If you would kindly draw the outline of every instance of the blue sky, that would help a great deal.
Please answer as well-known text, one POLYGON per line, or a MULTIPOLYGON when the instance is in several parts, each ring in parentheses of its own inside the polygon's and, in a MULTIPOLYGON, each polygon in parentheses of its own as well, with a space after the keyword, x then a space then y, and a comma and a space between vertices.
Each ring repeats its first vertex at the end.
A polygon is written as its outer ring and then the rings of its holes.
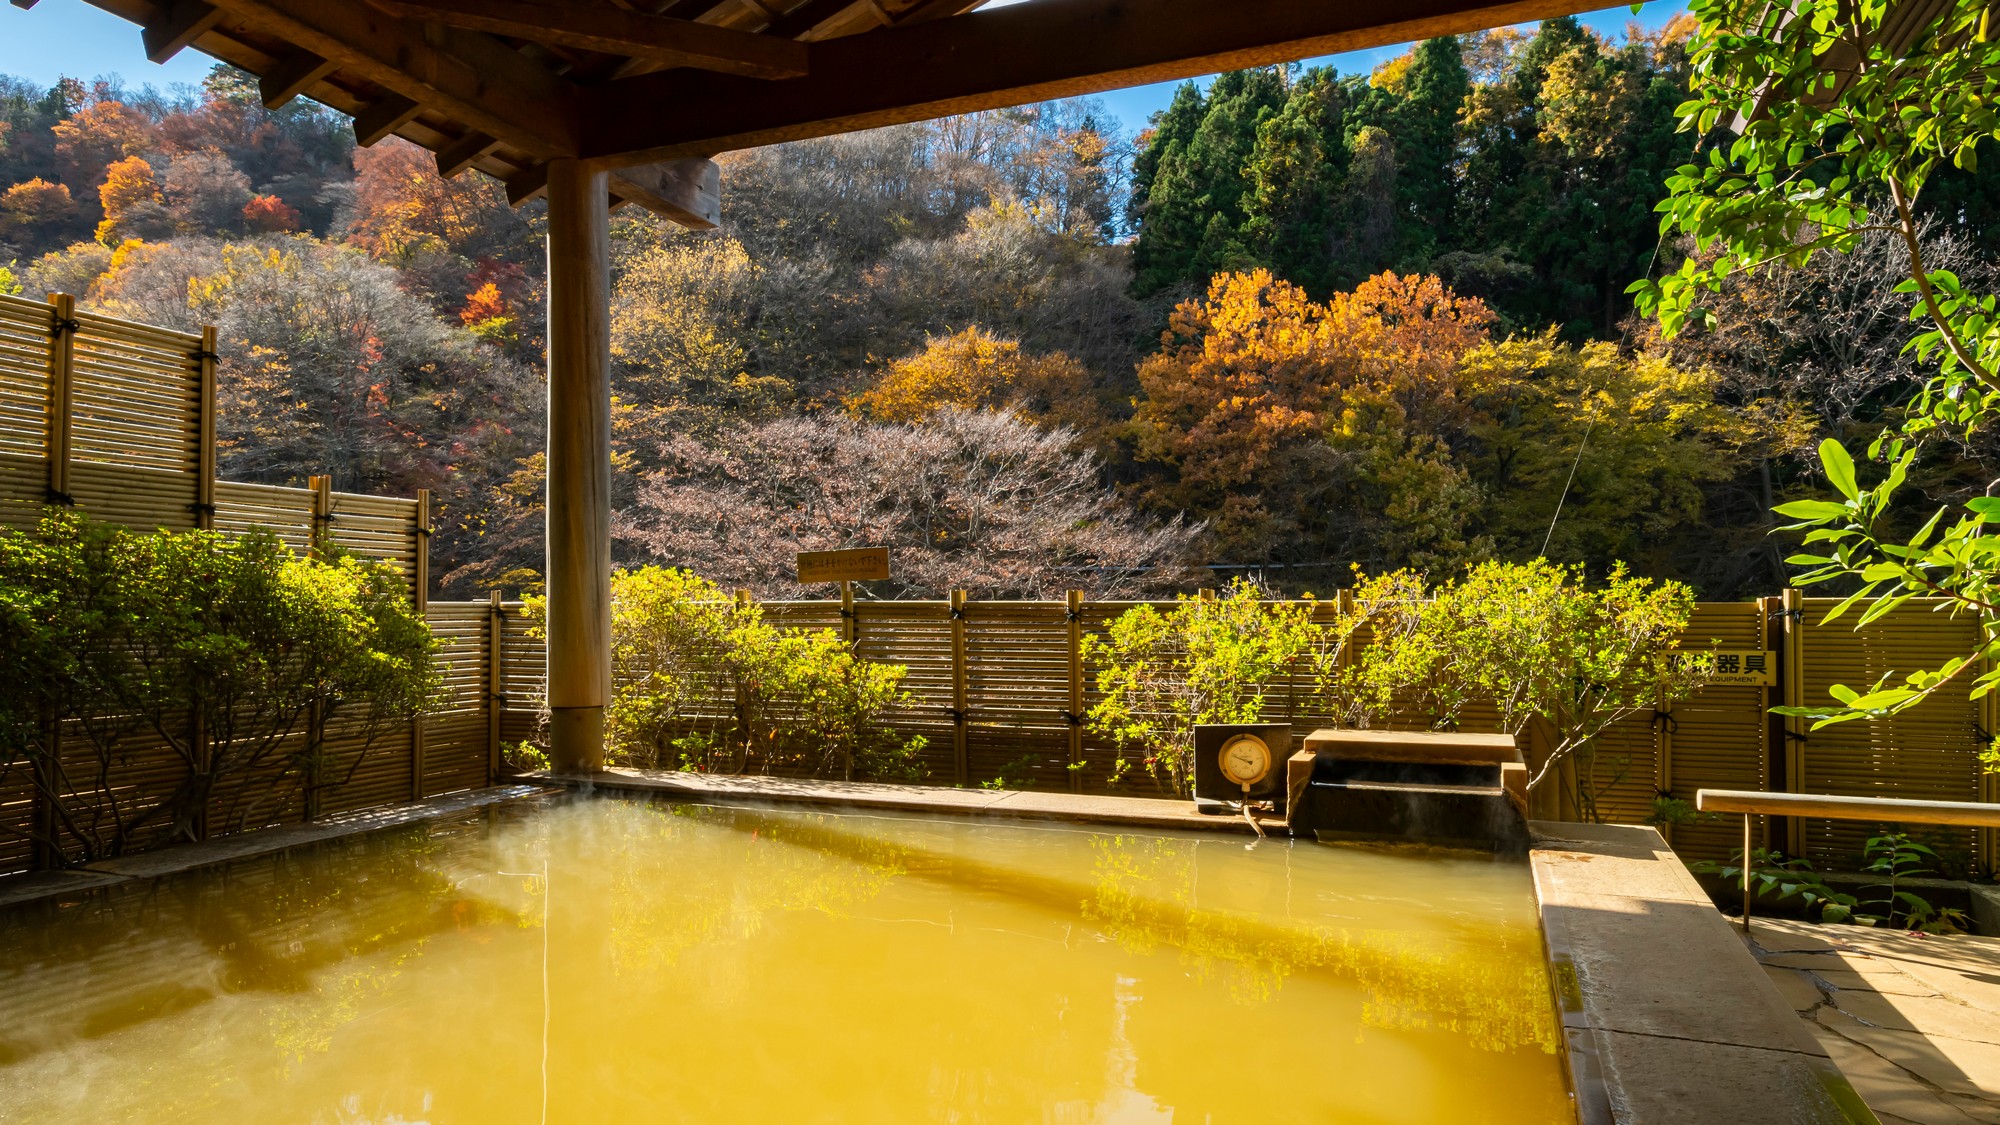
MULTIPOLYGON (((185 51, 162 66, 145 60, 138 27, 78 0, 42 0, 30 11, 0 5, 0 71, 46 86, 65 74, 86 79, 110 75, 122 76, 128 86, 154 85, 165 89, 177 83, 196 84, 207 72, 213 61, 196 51, 185 51)), ((1164 83, 1110 92, 1100 97, 1129 133, 1142 128, 1151 112, 1166 107, 1176 83, 1164 83)), ((1627 4, 1586 15, 1583 22, 1615 38, 1634 20, 1654 29, 1685 8, 1684 0, 1651 0, 1636 16, 1627 4)), ((1314 64, 1332 64, 1344 73, 1365 72, 1406 48, 1395 46, 1310 60, 1314 64)))

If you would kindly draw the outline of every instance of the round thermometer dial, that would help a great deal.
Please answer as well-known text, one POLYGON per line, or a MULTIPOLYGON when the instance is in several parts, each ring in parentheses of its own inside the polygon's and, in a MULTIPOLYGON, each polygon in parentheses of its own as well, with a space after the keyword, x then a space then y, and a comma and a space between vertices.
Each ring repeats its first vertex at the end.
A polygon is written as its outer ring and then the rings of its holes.
POLYGON ((1221 772, 1230 782, 1246 788, 1259 782, 1269 773, 1272 762, 1271 751, 1265 742, 1255 735, 1239 734, 1229 739, 1221 748, 1218 759, 1221 772))

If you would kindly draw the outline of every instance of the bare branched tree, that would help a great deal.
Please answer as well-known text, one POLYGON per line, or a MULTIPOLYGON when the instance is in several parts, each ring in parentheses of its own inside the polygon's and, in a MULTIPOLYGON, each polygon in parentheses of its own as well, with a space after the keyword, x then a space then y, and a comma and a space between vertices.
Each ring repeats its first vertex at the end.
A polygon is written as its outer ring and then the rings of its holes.
POLYGON ((686 567, 724 585, 748 587, 767 598, 825 595, 826 587, 802 588, 793 580, 795 551, 886 545, 892 547, 894 578, 869 591, 885 597, 936 597, 960 587, 984 597, 1044 598, 1078 587, 1097 597, 1131 596, 1183 586, 1198 527, 1140 519, 1103 483, 1095 456, 1075 450, 1075 433, 1062 428, 1043 432, 1010 413, 949 408, 918 424, 882 424, 831 415, 788 418, 737 428, 714 446, 679 437, 661 448, 662 468, 643 479, 635 506, 621 515, 617 534, 653 561, 686 567))

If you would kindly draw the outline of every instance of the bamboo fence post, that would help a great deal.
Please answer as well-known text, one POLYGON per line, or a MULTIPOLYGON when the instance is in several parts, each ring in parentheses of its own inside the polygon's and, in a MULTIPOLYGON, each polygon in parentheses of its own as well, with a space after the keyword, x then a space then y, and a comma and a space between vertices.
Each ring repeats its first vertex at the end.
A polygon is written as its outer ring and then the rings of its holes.
POLYGON ((967 730, 968 682, 966 660, 965 614, 968 593, 964 590, 952 590, 950 597, 950 642, 951 646, 953 742, 955 782, 961 786, 969 783, 969 762, 967 730))
MULTIPOLYGON (((418 489, 412 523, 413 556, 412 595, 413 607, 420 617, 428 618, 430 511, 430 489, 418 489)), ((425 797, 424 780, 426 767, 425 722, 424 717, 420 712, 411 719, 411 772, 410 787, 413 801, 425 797)))
POLYGON ((1066 596, 1067 646, 1068 666, 1068 709, 1065 714, 1068 730, 1069 768, 1069 787, 1072 792, 1082 792, 1084 673, 1081 649, 1084 590, 1068 590, 1066 596))
POLYGON ((490 592, 487 620, 487 701, 488 783, 495 783, 499 779, 502 756, 502 721, 507 699, 504 693, 503 661, 504 613, 501 590, 495 589, 490 592))
POLYGON ((47 503, 71 506, 69 471, 72 439, 74 339, 78 325, 74 317, 74 297, 58 293, 47 296, 52 309, 47 361, 48 374, 47 503))
MULTIPOLYGON (((1804 706, 1804 682, 1805 640, 1802 590, 1788 587, 1782 595, 1782 613, 1785 643, 1780 663, 1783 701, 1786 706, 1804 706)), ((1792 792, 1803 792, 1805 760, 1806 720, 1788 715, 1784 723, 1784 744, 1782 751, 1785 768, 1785 790, 1792 792)), ((1800 817, 1785 817, 1784 822, 1784 848, 1789 855, 1800 856, 1804 849, 1804 824, 1800 817)))
POLYGON ((214 326, 203 326, 201 333, 201 345, 196 355, 199 377, 196 429, 196 473, 194 511, 197 529, 213 530, 216 519, 215 494, 216 471, 216 395, 217 331, 214 326))
POLYGON ((839 585, 841 595, 840 632, 843 642, 853 649, 856 639, 856 622, 855 603, 853 593, 853 581, 841 581, 839 585))
MULTIPOLYGON (((68 490, 71 438, 73 341, 76 328, 73 296, 66 294, 49 294, 51 316, 47 357, 48 383, 45 492, 45 503, 67 506, 74 502, 68 490)), ((58 819, 54 796, 57 773, 55 765, 62 752, 63 736, 61 718, 52 709, 44 714, 44 756, 35 766, 36 781, 32 796, 31 821, 36 836, 31 863, 36 870, 61 866, 63 857, 54 842, 58 819)))
POLYGON ((331 489, 331 477, 327 475, 309 476, 308 486, 312 492, 312 511, 308 554, 312 557, 324 560, 329 556, 332 536, 333 508, 331 489))
MULTIPOLYGON (((214 326, 202 326, 199 348, 194 354, 198 376, 195 428, 195 465, 194 500, 191 506, 197 530, 213 531, 216 524, 216 393, 217 331, 214 326)), ((210 750, 204 709, 197 703, 190 715, 189 745, 191 752, 206 772, 210 750)), ((207 810, 205 806, 196 816, 194 828, 197 838, 206 839, 208 835, 207 810)))
MULTIPOLYGON (((2000 698, 1993 692, 1980 698, 1978 709, 1981 732, 1989 744, 2000 731, 2000 698)), ((1978 861, 1990 871, 1996 862, 1996 848, 2000 846, 2000 831, 1988 827, 1979 829, 1977 840, 1978 861)), ((1982 768, 1978 773, 1978 800, 1984 802, 2000 802, 2000 776, 1982 768)), ((1991 671, 1992 661, 1982 661, 1980 671, 1991 671)))

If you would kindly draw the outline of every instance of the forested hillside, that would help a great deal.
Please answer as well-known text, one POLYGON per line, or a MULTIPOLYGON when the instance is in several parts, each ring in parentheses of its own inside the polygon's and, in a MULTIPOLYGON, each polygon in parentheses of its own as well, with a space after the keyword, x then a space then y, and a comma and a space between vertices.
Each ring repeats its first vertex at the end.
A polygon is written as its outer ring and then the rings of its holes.
MULTIPOLYGON (((1785 579, 1766 509, 1812 482, 1804 454, 1824 433, 1865 433, 1910 389, 1908 306, 1880 249, 1731 287, 1717 328, 1662 343, 1630 315, 1625 286, 1694 250, 1660 238, 1653 205, 1698 138, 1673 130, 1687 78, 1681 26, 1607 42, 1565 19, 1528 36, 1509 31, 1426 42, 1367 76, 1296 68, 1240 72, 1184 89, 1132 142, 1087 99, 723 155, 724 225, 693 235, 629 208, 614 215, 616 500, 626 557, 686 564, 723 584, 794 593, 783 564, 795 549, 891 542, 908 562, 875 596, 934 596, 956 584, 986 596, 1039 596, 1074 585, 1113 595, 1183 588, 1249 569, 1288 590, 1333 586, 1352 564, 1450 569, 1485 556, 1631 563, 1726 598, 1775 588, 1785 579)), ((245 76, 219 67, 202 88, 166 95, 109 84, 0 85, 0 260, 13 259, 5 284, 32 297, 60 290, 120 316, 221 329, 224 475, 279 483, 328 472, 342 490, 438 493, 437 569, 449 595, 532 587, 539 567, 542 263, 540 204, 510 210, 499 185, 472 173, 443 181, 424 152, 395 141, 356 151, 343 119, 303 102, 268 112, 245 76)), ((1953 173, 1927 199, 1932 257, 1978 276, 2000 251, 2000 192, 1990 174, 1953 173)), ((1991 451, 1962 444, 1932 452, 1929 485, 1938 494, 1986 488, 1991 451)))

